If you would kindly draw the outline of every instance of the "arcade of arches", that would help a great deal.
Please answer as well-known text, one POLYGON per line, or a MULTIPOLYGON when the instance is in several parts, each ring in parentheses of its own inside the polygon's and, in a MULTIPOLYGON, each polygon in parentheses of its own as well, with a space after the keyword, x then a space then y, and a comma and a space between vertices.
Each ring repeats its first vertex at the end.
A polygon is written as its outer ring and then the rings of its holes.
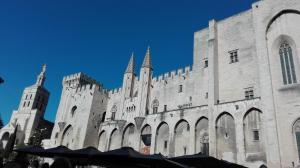
MULTIPOLYGON (((154 153, 160 153, 169 156, 178 156, 197 153, 209 154, 209 119, 205 117, 201 117, 192 125, 186 120, 182 119, 176 122, 175 126, 171 126, 166 122, 162 122, 155 128, 149 124, 145 124, 138 129, 133 123, 130 123, 122 129, 115 128, 111 132, 107 130, 102 130, 99 135, 98 140, 98 149, 102 151, 117 149, 118 148, 128 146, 132 147, 144 154, 149 154, 152 149, 154 153)), ((262 121, 261 117, 262 113, 260 110, 253 108, 246 112, 241 120, 240 124, 243 131, 244 147, 246 159, 251 160, 260 159, 265 156, 264 143, 262 136, 263 134, 262 121)), ((237 161, 237 147, 236 120, 230 113, 224 112, 215 119, 216 143, 216 157, 223 159, 229 160, 234 162, 237 161)), ((300 130, 300 129, 295 129, 295 134, 299 134, 300 130)))

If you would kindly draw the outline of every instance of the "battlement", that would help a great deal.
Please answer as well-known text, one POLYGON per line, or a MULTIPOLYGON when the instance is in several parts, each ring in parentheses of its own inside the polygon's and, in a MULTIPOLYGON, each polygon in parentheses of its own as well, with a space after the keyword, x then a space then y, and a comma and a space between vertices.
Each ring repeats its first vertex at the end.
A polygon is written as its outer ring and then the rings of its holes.
POLYGON ((189 76, 190 72, 192 72, 192 70, 191 66, 186 66, 183 70, 182 68, 180 69, 171 71, 171 72, 164 73, 163 75, 159 75, 158 77, 154 77, 152 78, 152 82, 161 82, 163 80, 170 80, 177 77, 181 77, 181 76, 185 77, 189 76))
POLYGON ((109 95, 113 95, 118 94, 122 92, 122 88, 117 88, 113 89, 109 91, 109 95))
POLYGON ((70 75, 64 77, 63 80, 63 85, 68 86, 87 85, 85 84, 98 84, 100 86, 102 85, 97 81, 85 74, 81 72, 80 72, 78 73, 77 73, 70 75))
POLYGON ((103 94, 108 94, 107 88, 106 90, 102 85, 94 84, 85 84, 83 85, 79 85, 76 87, 76 91, 74 92, 78 93, 85 92, 90 90, 90 91, 94 90, 99 92, 103 94))

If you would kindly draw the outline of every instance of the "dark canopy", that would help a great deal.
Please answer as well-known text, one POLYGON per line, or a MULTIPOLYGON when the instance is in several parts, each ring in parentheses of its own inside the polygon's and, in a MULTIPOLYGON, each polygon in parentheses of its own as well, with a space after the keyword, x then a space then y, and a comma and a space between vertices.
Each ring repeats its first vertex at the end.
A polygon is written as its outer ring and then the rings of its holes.
POLYGON ((39 146, 29 146, 27 147, 26 147, 14 150, 17 151, 15 152, 30 154, 35 155, 39 155, 43 154, 45 150, 43 150, 45 149, 39 146))
POLYGON ((197 168, 225 168, 245 168, 239 165, 216 159, 216 158, 200 154, 181 156, 179 157, 167 158, 160 154, 148 155, 144 155, 140 153, 129 147, 124 147, 117 149, 105 152, 101 152, 93 147, 89 147, 77 150, 71 150, 64 146, 60 146, 44 150, 42 147, 33 146, 14 150, 18 152, 31 154, 40 156, 45 157, 64 157, 70 159, 74 165, 94 165, 103 166, 109 168, 120 168, 118 167, 127 168, 186 168, 190 167, 197 168))
POLYGON ((245 168, 245 167, 225 161, 216 159, 216 158, 199 153, 199 154, 192 155, 188 155, 176 157, 170 158, 170 160, 180 163, 188 165, 193 167, 202 168, 208 168, 212 167, 217 168, 224 168, 222 167, 231 168, 245 168))

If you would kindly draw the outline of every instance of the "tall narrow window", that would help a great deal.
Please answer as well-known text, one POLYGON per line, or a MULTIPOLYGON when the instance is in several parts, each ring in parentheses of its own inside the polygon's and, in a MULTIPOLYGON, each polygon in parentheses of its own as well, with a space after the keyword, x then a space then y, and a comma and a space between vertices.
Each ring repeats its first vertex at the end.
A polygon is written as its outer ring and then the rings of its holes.
POLYGON ((115 120, 115 113, 117 112, 112 112, 111 120, 115 120))
POLYGON ((164 105, 164 112, 168 111, 167 110, 167 105, 164 105))
MULTIPOLYGON (((77 109, 77 106, 73 106, 71 110, 71 116, 72 118, 75 114, 77 109)), ((41 106, 40 107, 41 109, 41 106)))
POLYGON ((208 59, 204 60, 204 68, 207 68, 208 66, 208 60, 206 60, 208 59))
POLYGON ((183 87, 184 86, 180 85, 179 86, 178 92, 181 93, 183 91, 183 87))
POLYGON ((154 99, 152 103, 153 114, 156 114, 158 111, 159 101, 156 99, 154 99))
POLYGON ((282 74, 283 78, 283 82, 285 85, 290 84, 297 83, 297 81, 296 76, 294 63, 293 58, 293 54, 292 49, 288 43, 284 42, 280 47, 279 51, 281 66, 282 74))

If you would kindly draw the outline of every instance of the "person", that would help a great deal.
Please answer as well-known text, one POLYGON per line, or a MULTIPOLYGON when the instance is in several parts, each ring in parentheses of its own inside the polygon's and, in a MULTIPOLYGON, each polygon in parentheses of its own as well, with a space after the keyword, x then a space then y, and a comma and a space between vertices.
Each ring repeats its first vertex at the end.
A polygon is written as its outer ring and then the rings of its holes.
POLYGON ((64 158, 56 158, 53 163, 50 167, 51 168, 73 168, 73 167, 71 163, 68 159, 64 158))

